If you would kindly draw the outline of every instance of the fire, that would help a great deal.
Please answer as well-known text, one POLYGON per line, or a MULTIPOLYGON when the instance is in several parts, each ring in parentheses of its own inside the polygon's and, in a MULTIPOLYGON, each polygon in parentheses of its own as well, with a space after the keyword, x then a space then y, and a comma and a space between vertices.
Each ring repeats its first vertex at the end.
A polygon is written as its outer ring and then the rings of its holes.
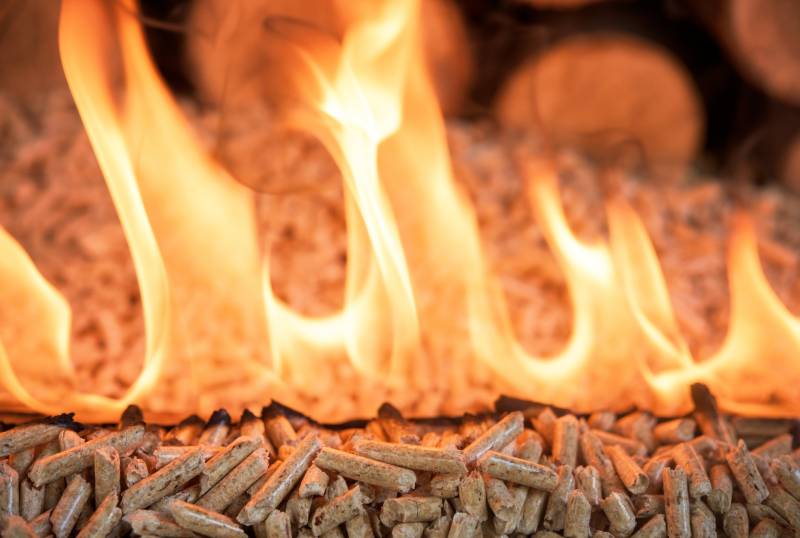
POLYGON ((579 239, 567 223, 559 197, 557 173, 548 161, 521 160, 532 209, 566 279, 573 312, 573 330, 564 348, 553 356, 530 356, 515 338, 503 296, 484 258, 473 207, 453 179, 442 117, 428 79, 420 43, 417 0, 389 0, 339 3, 347 27, 341 40, 294 19, 267 20, 265 38, 281 42, 281 61, 263 68, 279 70, 286 85, 274 89, 293 123, 321 140, 336 161, 344 178, 348 260, 343 307, 322 319, 302 315, 275 295, 269 275, 269 245, 258 245, 252 192, 234 179, 203 150, 149 58, 133 1, 64 0, 60 25, 60 47, 64 72, 109 189, 130 248, 141 290, 147 345, 139 378, 120 399, 76 390, 69 353, 70 307, 10 235, 0 232, 0 400, 3 407, 51 413, 72 409, 84 420, 114 420, 128 403, 137 402, 152 416, 173 417, 223 406, 235 411, 276 399, 330 421, 371 413, 384 397, 418 414, 472 410, 502 392, 584 411, 637 405, 665 415, 687 411, 689 384, 706 382, 726 409, 747 414, 796 415, 800 410, 800 390, 787 380, 800 378, 800 325, 770 288, 760 266, 753 224, 742 214, 732 228, 729 261, 731 315, 727 339, 715 355, 701 361, 693 357, 679 331, 656 253, 637 214, 621 198, 608 201, 608 239, 591 243, 579 239))

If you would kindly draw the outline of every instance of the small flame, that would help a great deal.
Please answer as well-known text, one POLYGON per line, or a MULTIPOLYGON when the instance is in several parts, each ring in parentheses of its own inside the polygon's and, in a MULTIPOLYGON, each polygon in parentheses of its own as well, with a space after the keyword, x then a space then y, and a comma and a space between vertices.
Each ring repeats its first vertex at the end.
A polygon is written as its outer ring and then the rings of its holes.
POLYGON ((738 216, 732 229, 729 262, 731 316, 727 338, 714 356, 698 362, 679 331, 656 253, 638 216, 622 199, 612 199, 607 206, 608 240, 581 241, 569 226, 560 200, 556 171, 544 160, 521 160, 532 209, 566 279, 573 312, 573 330, 562 350, 553 356, 531 356, 515 337, 503 295, 483 255, 474 209, 453 178, 442 117, 427 74, 419 37, 418 0, 390 0, 339 3, 346 29, 342 41, 298 20, 267 20, 264 38, 281 42, 281 53, 267 69, 285 70, 285 85, 274 89, 293 123, 321 140, 336 161, 343 176, 348 258, 343 307, 322 318, 302 315, 275 295, 269 275, 269 254, 259 253, 252 192, 236 181, 202 149, 150 60, 133 1, 63 0, 60 27, 60 47, 65 74, 126 234, 141 291, 147 341, 142 371, 123 397, 113 398, 77 391, 69 355, 70 309, 63 297, 44 278, 21 247, 5 231, 0 232, 0 377, 2 406, 51 413, 70 408, 87 420, 112 420, 130 402, 140 403, 149 415, 170 416, 264 404, 271 397, 303 407, 299 393, 334 403, 302 409, 329 421, 371 413, 385 393, 400 399, 400 406, 440 413, 469 410, 501 392, 585 411, 638 405, 665 415, 688 411, 690 383, 706 382, 726 409, 746 414, 795 415, 800 411, 800 390, 787 380, 800 378, 800 325, 770 289, 759 262, 755 232, 746 215, 738 216), (342 402, 347 383, 363 384, 363 396, 350 406, 342 402))

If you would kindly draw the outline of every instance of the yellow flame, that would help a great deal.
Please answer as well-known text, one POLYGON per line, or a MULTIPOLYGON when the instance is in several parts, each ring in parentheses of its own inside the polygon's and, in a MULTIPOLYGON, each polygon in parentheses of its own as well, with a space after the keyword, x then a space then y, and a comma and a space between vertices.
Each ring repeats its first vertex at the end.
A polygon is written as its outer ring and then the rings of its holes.
MULTIPOLYGON (((336 4, 348 24, 342 41, 295 20, 268 20, 265 37, 283 43, 274 64, 265 67, 285 70, 285 85, 274 90, 283 99, 291 120, 321 140, 337 162, 344 181, 348 260, 343 308, 321 319, 302 315, 276 296, 270 282, 268 255, 259 255, 252 195, 204 152, 150 60, 133 1, 63 0, 59 40, 64 70, 126 235, 141 290, 147 342, 142 372, 123 397, 114 399, 76 391, 68 351, 70 309, 60 294, 45 280, 19 245, 4 231, 0 235, 0 381, 8 394, 0 396, 2 406, 50 413, 75 408, 83 419, 112 420, 127 403, 137 401, 151 414, 206 413, 221 405, 235 410, 279 397, 296 406, 299 392, 334 401, 353 388, 341 386, 340 379, 436 402, 438 411, 465 411, 485 394, 507 393, 586 411, 635 404, 667 415, 688 410, 688 385, 699 380, 709 385, 727 409, 749 414, 796 415, 800 410, 800 390, 789 380, 800 379, 800 325, 770 289, 759 263, 755 232, 746 217, 739 217, 732 229, 729 268, 732 307, 728 337, 715 356, 697 362, 680 334, 656 253, 638 216, 622 199, 607 204, 608 239, 591 242, 581 241, 569 227, 560 199, 556 171, 543 160, 522 160, 530 204, 565 277, 573 312, 572 332, 562 350, 550 357, 528 354, 514 335, 503 295, 485 260, 474 210, 453 178, 443 122, 425 67, 419 36, 418 0, 345 1, 336 4)), ((374 411, 363 404, 319 417, 333 420, 374 411)), ((322 407, 303 409, 318 415, 322 407)))

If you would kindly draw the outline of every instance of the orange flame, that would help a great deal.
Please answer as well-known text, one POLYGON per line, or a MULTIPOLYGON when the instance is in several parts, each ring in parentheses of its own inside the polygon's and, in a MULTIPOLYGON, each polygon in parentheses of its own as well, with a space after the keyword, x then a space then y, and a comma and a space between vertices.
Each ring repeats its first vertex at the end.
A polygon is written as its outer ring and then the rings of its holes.
POLYGON ((418 2, 411 0, 341 3, 348 24, 342 43, 312 27, 287 20, 269 21, 270 38, 281 40, 286 85, 274 92, 291 100, 291 119, 322 141, 338 163, 345 184, 348 260, 344 303, 340 311, 321 319, 302 315, 275 295, 270 281, 268 257, 260 256, 251 193, 204 153, 150 60, 132 0, 113 7, 101 0, 63 0, 59 42, 65 73, 130 246, 142 296, 147 342, 142 372, 123 397, 116 399, 76 391, 69 356, 70 309, 61 295, 45 280, 19 245, 5 232, 0 233, 0 377, 2 406, 50 413, 73 408, 86 420, 112 420, 129 402, 138 402, 150 416, 208 412, 219 405, 234 410, 265 403, 271 397, 303 407, 298 395, 316 395, 320 404, 302 409, 328 421, 369 413, 387 395, 402 406, 423 412, 467 411, 501 392, 585 411, 634 404, 666 415, 689 410, 688 385, 699 380, 710 386, 726 409, 749 414, 796 415, 800 412, 800 390, 785 380, 800 379, 800 325, 771 290, 760 267, 753 225, 741 215, 732 230, 729 266, 732 306, 728 337, 715 356, 697 362, 680 334, 656 253, 639 218, 623 200, 608 203, 609 239, 590 244, 577 238, 567 223, 559 196, 556 173, 548 163, 529 160, 522 171, 529 182, 530 204, 567 281, 573 314, 572 333, 564 348, 553 356, 530 356, 514 336, 503 296, 484 258, 473 208, 453 179, 442 117, 425 70, 419 35, 418 2), (119 49, 119 66, 107 51, 119 49))

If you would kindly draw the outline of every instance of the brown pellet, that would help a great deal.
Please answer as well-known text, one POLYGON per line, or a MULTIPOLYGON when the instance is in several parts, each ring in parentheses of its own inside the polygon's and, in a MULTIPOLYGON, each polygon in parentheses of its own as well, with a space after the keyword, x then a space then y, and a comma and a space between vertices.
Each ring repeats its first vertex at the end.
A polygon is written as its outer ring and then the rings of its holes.
POLYGON ((315 461, 316 465, 323 469, 336 472, 348 478, 377 486, 399 491, 403 493, 410 491, 416 483, 416 476, 413 471, 346 452, 326 447, 321 450, 315 461))
POLYGON ((712 486, 702 461, 692 446, 685 443, 676 446, 673 452, 673 456, 677 465, 681 466, 686 474, 688 481, 689 494, 694 499, 699 499, 711 493, 712 486))
POLYGON ((632 536, 632 538, 664 538, 667 536, 667 532, 665 516, 662 514, 656 514, 636 532, 632 536))
POLYGON ((0 433, 0 458, 23 451, 30 448, 47 443, 52 440, 57 438, 65 426, 57 424, 42 423, 22 426, 18 426, 4 432, 0 433))
MULTIPOLYGON (((425 529, 422 535, 426 538, 447 538, 452 520, 451 516, 444 515, 431 522, 425 529)), ((370 529, 370 534, 357 533, 351 534, 350 529, 350 522, 347 523, 348 538, 367 538, 373 536, 370 529)), ((357 517, 350 521, 358 521, 357 517)))
POLYGON ((576 488, 581 490, 590 505, 594 507, 598 507, 602 497, 602 489, 600 481, 600 477, 597 469, 590 465, 578 467, 575 471, 576 488))
POLYGON ((606 454, 603 443, 600 440, 592 431, 588 430, 581 434, 580 441, 581 451, 585 462, 597 469, 599 475, 604 496, 614 491, 624 492, 625 488, 621 481, 617 475, 612 463, 606 454))
POLYGON ((536 417, 531 419, 531 421, 536 429, 542 436, 546 440, 548 444, 552 445, 554 427, 557 417, 550 407, 545 407, 536 417))
POLYGON ((773 520, 769 519, 763 519, 756 525, 750 533, 750 538, 779 538, 782 531, 780 525, 773 520))
POLYGON ((490 451, 502 449, 512 441, 522 432, 524 425, 524 418, 521 412, 514 412, 507 415, 501 420, 492 426, 484 432, 464 449, 464 456, 467 465, 471 465, 478 461, 483 455, 490 451))
POLYGON ((68 537, 77 522, 82 510, 88 501, 91 494, 91 486, 79 473, 69 479, 67 486, 61 498, 56 506, 52 511, 50 518, 53 534, 58 538, 64 538, 68 537))
POLYGON ((733 485, 729 469, 726 464, 716 464, 711 467, 710 472, 710 479, 712 487, 711 491, 708 495, 707 502, 712 511, 718 514, 723 514, 727 512, 731 504, 733 492, 733 485))
POLYGON ((120 466, 120 458, 116 448, 109 446, 96 449, 93 458, 95 489, 95 505, 99 507, 107 495, 113 493, 119 496, 120 490, 120 479, 121 475, 120 466))
POLYGON ((65 451, 78 446, 85 444, 86 441, 78 434, 71 430, 64 430, 60 432, 58 437, 59 445, 61 451, 65 451))
POLYGON ((512 504, 509 510, 504 514, 498 514, 494 519, 494 528, 496 532, 502 535, 507 535, 513 533, 517 528, 521 520, 525 501, 529 490, 526 486, 512 485, 508 489, 511 494, 512 500, 512 504))
POLYGON ((655 446, 654 427, 656 423, 656 419, 649 412, 637 411, 620 418, 615 424, 612 430, 628 438, 636 440, 646 447, 647 450, 652 450, 655 446))
POLYGON ((641 468, 623 448, 615 445, 606 447, 606 452, 610 458, 618 476, 629 492, 635 495, 641 494, 648 490, 649 482, 649 478, 641 468))
POLYGON ((130 459, 125 466, 124 474, 126 489, 131 487, 149 475, 149 471, 145 462, 139 458, 135 457, 130 459))
POLYGON ((514 504, 514 499, 509 489, 503 481, 489 476, 486 476, 485 481, 486 496, 488 507, 495 516, 505 520, 510 519, 514 504))
POLYGON ((735 480, 748 503, 755 504, 761 503, 769 494, 767 487, 756 466, 744 442, 740 440, 735 448, 731 449, 726 455, 726 459, 735 480))
POLYGON ((205 463, 200 479, 200 489, 202 494, 206 493, 233 469, 258 448, 263 445, 257 437, 240 436, 227 446, 219 451, 210 459, 205 463))
POLYGON ((165 497, 150 505, 149 509, 167 513, 169 513, 169 503, 175 499, 184 501, 190 503, 196 502, 200 495, 200 490, 199 483, 185 488, 171 495, 165 497))
POLYGON ((1 519, 0 520, 0 535, 4 538, 37 538, 36 534, 27 521, 23 518, 17 515, 8 515, 1 519))
POLYGON ((192 415, 182 421, 169 432, 165 437, 166 441, 174 440, 178 441, 183 445, 192 445, 196 443, 199 436, 205 425, 204 421, 196 415, 192 415))
POLYGON ((643 443, 637 440, 626 437, 616 434, 599 430, 591 431, 601 442, 605 446, 619 446, 621 447, 632 456, 639 455, 644 455, 647 453, 647 449, 643 443))
MULTIPOLYGON (((330 500, 343 494, 349 489, 345 480, 342 476, 337 476, 336 479, 329 483, 329 487, 327 489, 325 493, 325 499, 329 501, 330 500)), ((364 487, 362 487, 362 494, 366 493, 364 487)), ((371 487, 367 485, 362 484, 362 486, 371 487)))
POLYGON ((213 412, 197 442, 199 445, 214 446, 219 446, 223 444, 230 430, 230 426, 231 420, 229 415, 224 409, 220 409, 213 412))
POLYGON ((29 467, 35 459, 35 448, 30 448, 13 454, 9 457, 8 462, 17 472, 20 477, 25 476, 29 467))
POLYGON ((28 479, 24 479, 20 485, 20 515, 29 521, 43 512, 44 508, 45 486, 36 488, 28 479))
POLYGON ((672 465, 674 462, 671 451, 668 453, 654 456, 647 461, 642 468, 645 473, 647 474, 650 486, 650 490, 653 492, 661 491, 662 487, 662 474, 664 469, 672 465))
POLYGON ((788 526, 788 522, 771 507, 765 504, 753 504, 747 503, 746 507, 750 521, 759 521, 763 519, 771 519, 784 526, 788 526))
POLYGON ((480 460, 479 464, 481 471, 499 479, 530 487, 547 491, 551 491, 555 488, 558 481, 558 475, 551 468, 515 457, 506 455, 493 451, 488 451, 480 460))
POLYGON ((266 432, 269 439, 276 449, 280 449, 282 446, 296 444, 298 439, 295 431, 291 424, 285 416, 281 414, 276 414, 265 419, 266 432))
POLYGON ((267 438, 264 421, 248 410, 245 410, 240 420, 240 432, 241 436, 255 438, 265 448, 272 458, 276 456, 276 451, 272 444, 267 438))
POLYGON ((696 428, 696 424, 694 420, 690 418, 679 418, 659 424, 653 430, 656 442, 660 444, 674 444, 691 441, 694 437, 696 428))
MULTIPOLYGON (((345 525, 348 538, 373 538, 374 534, 369 516, 366 511, 362 509, 355 517, 351 518, 345 522, 345 525)), ((436 538, 440 538, 437 534, 436 538)))
POLYGON ((602 411, 598 412, 595 412, 590 415, 587 422, 590 428, 599 430, 608 431, 611 429, 616 421, 616 415, 614 412, 606 411, 602 411))
POLYGON ((517 446, 514 456, 535 463, 539 463, 540 460, 543 453, 542 439, 532 437, 525 440, 517 446))
POLYGON ((124 515, 138 509, 147 507, 162 498, 175 493, 185 484, 200 474, 203 468, 204 458, 202 450, 198 448, 183 455, 123 492, 121 499, 121 505, 124 515))
POLYGON ((102 538, 108 535, 111 531, 120 521, 122 514, 121 510, 117 505, 118 499, 116 493, 111 493, 103 500, 83 527, 78 534, 76 538, 102 538))
POLYGON ((771 466, 776 477, 783 488, 796 498, 800 500, 800 466, 789 456, 783 456, 772 461, 771 466))
POLYGON ((457 475, 443 474, 437 474, 432 477, 429 486, 432 495, 443 498, 452 498, 458 496, 458 490, 461 480, 461 476, 457 475))
POLYGON ((448 538, 473 538, 479 530, 480 522, 478 518, 470 514, 462 512, 458 512, 453 516, 448 535, 448 538))
POLYGON ((269 456, 262 446, 253 452, 234 468, 212 488, 199 498, 196 504, 213 511, 221 512, 235 499, 242 494, 257 480, 266 473, 269 463, 269 456))
POLYGON ((568 465, 574 469, 577 461, 578 439, 578 421, 574 415, 566 415, 557 419, 554 426, 553 431, 552 453, 555 462, 559 464, 568 465))
POLYGON ((363 456, 386 463, 410 469, 440 473, 462 475, 466 474, 467 470, 464 455, 461 451, 405 444, 396 444, 367 440, 357 442, 354 446, 355 452, 363 456))
POLYGON ((220 447, 208 446, 191 445, 187 446, 160 446, 154 451, 154 455, 156 463, 156 470, 161 468, 187 453, 200 449, 203 453, 204 460, 208 460, 218 454, 222 450, 220 447))
POLYGON ((440 517, 442 512, 442 499, 437 497, 415 496, 405 496, 386 500, 383 504, 380 514, 380 519, 386 526, 391 526, 397 523, 430 522, 440 517))
POLYGON ((601 501, 601 508, 609 521, 611 526, 610 531, 616 538, 624 538, 630 535, 636 527, 636 519, 630 501, 624 493, 617 492, 613 492, 601 501))
POLYGON ((294 452, 284 461, 280 465, 261 487, 256 491, 237 517, 238 522, 247 525, 252 525, 266 519, 267 515, 283 501, 300 480, 320 450, 321 444, 317 436, 309 434, 298 444, 294 452))
POLYGON ((265 522, 266 538, 291 538, 292 536, 291 524, 289 516, 285 512, 278 510, 273 510, 267 518, 265 522))
POLYGON ((781 456, 790 454, 792 450, 792 446, 793 438, 791 433, 785 433, 767 441, 751 451, 753 455, 768 458, 775 458, 781 456))
POLYGON ((140 509, 124 516, 124 520, 128 523, 135 534, 142 536, 157 536, 177 538, 191 538, 197 536, 191 531, 183 528, 178 525, 171 516, 157 511, 140 509))
POLYGON ((52 525, 50 521, 50 518, 52 511, 48 510, 30 520, 30 524, 37 536, 44 537, 51 535, 52 525))
POLYGON ((316 509, 311 518, 310 526, 314 536, 320 536, 359 514, 362 509, 364 502, 359 486, 357 484, 353 488, 320 507, 316 509))
POLYGON ((485 484, 483 479, 477 471, 474 471, 462 478, 459 488, 459 497, 464 511, 473 516, 479 521, 483 521, 487 519, 488 515, 485 484))
POLYGON ((638 519, 651 517, 657 514, 665 514, 665 504, 663 495, 653 494, 645 494, 634 497, 633 500, 636 516, 638 519))
POLYGON ((317 466, 312 464, 306 472, 300 483, 299 490, 299 495, 304 498, 324 495, 324 494, 329 482, 329 476, 326 472, 321 470, 317 466))
POLYGON ((542 520, 547 501, 548 493, 540 490, 530 489, 523 505, 520 521, 517 527, 517 531, 524 534, 531 534, 536 532, 542 520))
POLYGON ((690 524, 693 538, 716 538, 716 521, 713 513, 707 505, 698 499, 691 503, 690 514, 690 524))
POLYGON ((174 500, 170 505, 171 514, 177 523, 182 527, 202 535, 214 538, 246 538, 246 533, 233 520, 221 514, 213 512, 201 507, 178 500, 174 500))
POLYGON ((588 538, 590 530, 590 522, 592 507, 590 503, 581 490, 573 490, 568 496, 563 535, 567 538, 588 538))
POLYGON ((564 528, 565 518, 569 493, 574 489, 574 481, 572 468, 566 465, 562 465, 558 470, 557 477, 557 483, 550 494, 544 516, 544 528, 548 530, 559 531, 564 528))
POLYGON ((728 538, 747 538, 749 531, 749 517, 746 509, 741 503, 732 503, 729 509, 725 514, 723 520, 723 529, 728 538))
POLYGON ((19 475, 16 470, 4 461, 0 461, 0 516, 7 515, 19 515, 19 475))
POLYGON ((779 485, 769 485, 769 495, 764 503, 776 512, 796 530, 800 531, 800 502, 791 495, 779 485))
POLYGON ((425 528, 425 523, 400 523, 391 528, 391 538, 421 538, 425 528))
POLYGON ((685 473, 680 467, 676 469, 664 469, 662 476, 667 526, 667 531, 669 538, 691 538, 690 513, 688 485, 685 473))
MULTIPOLYGON (((298 489, 294 488, 286 502, 286 511, 289 516, 292 523, 295 528, 307 525, 309 522, 313 499, 300 497, 298 489)), ((346 484, 343 491, 339 494, 344 494, 347 490, 346 484)))
POLYGON ((121 431, 113 432, 105 436, 61 452, 39 459, 33 463, 29 471, 28 476, 35 485, 40 486, 61 478, 77 473, 93 465, 95 451, 99 448, 109 446, 115 448, 119 453, 124 453, 136 447, 141 441, 144 434, 144 426, 136 425, 121 431))

